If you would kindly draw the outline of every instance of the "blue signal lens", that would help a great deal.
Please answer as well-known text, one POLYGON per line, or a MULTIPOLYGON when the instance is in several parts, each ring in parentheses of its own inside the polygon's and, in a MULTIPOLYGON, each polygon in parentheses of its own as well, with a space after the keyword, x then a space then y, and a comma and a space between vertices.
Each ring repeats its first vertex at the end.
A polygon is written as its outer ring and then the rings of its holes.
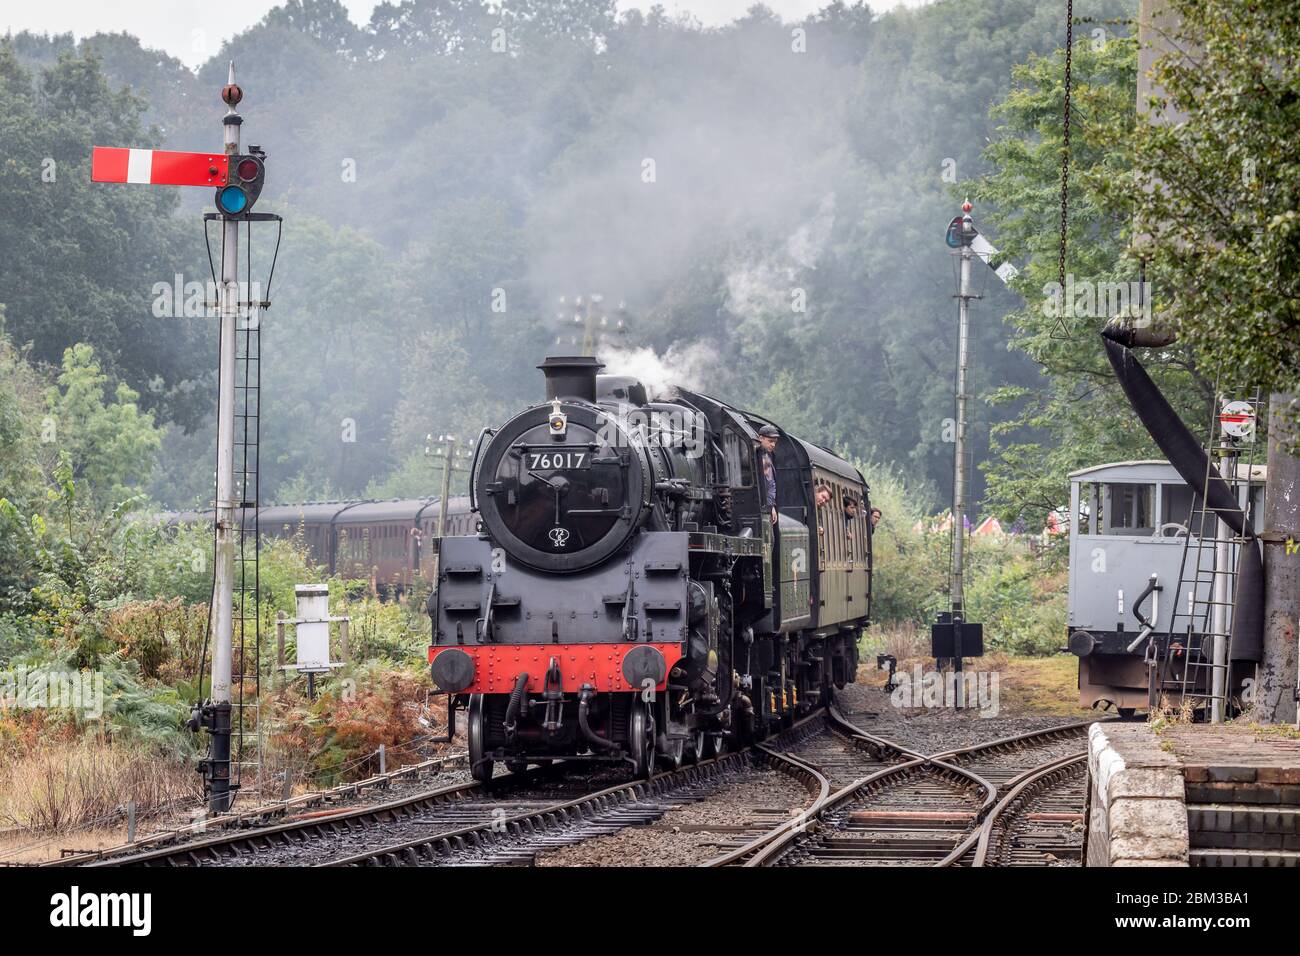
POLYGON ((242 212, 247 204, 247 199, 243 190, 236 186, 229 186, 222 189, 218 196, 218 204, 223 212, 233 215, 242 212))

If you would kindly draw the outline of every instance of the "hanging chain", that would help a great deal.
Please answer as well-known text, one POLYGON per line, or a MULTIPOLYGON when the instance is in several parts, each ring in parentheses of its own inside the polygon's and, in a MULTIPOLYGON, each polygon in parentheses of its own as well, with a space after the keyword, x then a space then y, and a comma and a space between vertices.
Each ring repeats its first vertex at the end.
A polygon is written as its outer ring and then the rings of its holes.
POLYGON ((1068 200, 1071 120, 1073 20, 1073 0, 1067 0, 1067 11, 1064 86, 1063 133, 1060 198, 1060 235, 1058 269, 1058 280, 1064 296, 1067 246, 1068 200))

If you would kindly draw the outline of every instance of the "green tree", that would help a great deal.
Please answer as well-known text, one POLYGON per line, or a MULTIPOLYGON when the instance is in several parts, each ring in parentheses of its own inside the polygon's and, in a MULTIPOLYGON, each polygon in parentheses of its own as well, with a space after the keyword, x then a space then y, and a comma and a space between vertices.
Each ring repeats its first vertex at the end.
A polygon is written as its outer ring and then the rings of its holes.
POLYGON ((65 350, 57 384, 48 390, 46 404, 54 425, 54 439, 51 443, 59 456, 71 463, 71 477, 88 488, 92 497, 103 503, 116 502, 149 479, 161 441, 162 430, 155 425, 153 413, 140 410, 137 393, 124 383, 118 383, 109 399, 104 398, 109 376, 103 373, 92 346, 82 343, 65 350))
POLYGON ((128 89, 111 90, 95 55, 61 54, 56 64, 35 75, 22 67, 8 40, 0 39, 0 140, 5 146, 0 162, 0 249, 4 250, 4 268, 0 270, 0 301, 6 305, 8 333, 19 347, 30 345, 33 362, 57 365, 65 348, 80 341, 93 346, 108 375, 134 386, 148 406, 170 419, 193 425, 206 402, 186 385, 201 374, 203 327, 197 319, 154 316, 151 290, 158 281, 170 284, 177 273, 206 279, 206 263, 199 272, 199 232, 192 219, 184 223, 173 216, 179 200, 178 191, 90 183, 91 145, 160 146, 160 133, 142 127, 143 101, 128 89))
POLYGON ((1159 57, 1151 73, 1159 93, 1150 104, 1155 116, 1176 115, 1179 122, 1141 122, 1130 131, 1132 169, 1115 180, 1114 192, 1129 202, 1150 238, 1144 249, 1161 271, 1168 316, 1209 373, 1281 393, 1300 387, 1300 140, 1300 12, 1294 4, 1249 2, 1245 0, 1171 0, 1167 7, 1182 20, 1172 45, 1192 52, 1159 57))
MULTIPOLYGON (((43 407, 42 383, 36 374, 13 347, 3 332, 3 307, 0 305, 0 500, 10 501, 19 513, 28 513, 41 498, 44 486, 40 465, 40 441, 43 407)), ((0 508, 0 604, 9 590, 20 588, 25 576, 26 562, 21 536, 10 515, 0 508)))
MULTIPOLYGON (((1025 303, 1005 317, 1012 331, 1011 347, 1031 357, 1042 369, 1036 382, 1023 386, 1004 386, 991 392, 991 402, 1014 413, 994 427, 993 454, 984 466, 990 486, 989 503, 1006 520, 1024 519, 1032 527, 1041 527, 1047 512, 1068 502, 1068 472, 1099 462, 1159 456, 1116 382, 1098 334, 1108 318, 1097 291, 1117 282, 1127 289, 1139 278, 1136 262, 1127 254, 1132 222, 1124 205, 1115 201, 1108 184, 1127 172, 1132 158, 1115 131, 1130 133, 1134 124, 1136 40, 1115 37, 1099 47, 1088 39, 1075 45, 1067 283, 1077 301, 1068 304, 1058 283, 1060 162, 1063 143, 1063 51, 1031 59, 1013 70, 1013 88, 991 111, 1000 124, 998 137, 984 154, 992 169, 976 186, 975 197, 990 204, 997 245, 1013 261, 1024 264, 1013 285, 1025 303)), ((1180 346, 1154 355, 1148 363, 1158 383, 1194 429, 1200 425, 1209 391, 1188 349, 1180 346)))

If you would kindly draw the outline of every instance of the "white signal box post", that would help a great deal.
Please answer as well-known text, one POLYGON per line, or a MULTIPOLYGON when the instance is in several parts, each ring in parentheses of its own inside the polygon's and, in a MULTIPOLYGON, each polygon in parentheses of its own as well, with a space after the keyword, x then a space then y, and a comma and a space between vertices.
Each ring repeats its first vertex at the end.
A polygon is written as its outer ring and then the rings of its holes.
POLYGON ((316 674, 327 673, 343 664, 330 661, 330 624, 334 622, 346 623, 350 620, 348 616, 330 616, 328 588, 326 584, 307 584, 295 586, 297 618, 283 622, 295 625, 296 641, 296 663, 284 666, 285 671, 295 671, 308 675, 309 697, 314 697, 314 678, 316 674))

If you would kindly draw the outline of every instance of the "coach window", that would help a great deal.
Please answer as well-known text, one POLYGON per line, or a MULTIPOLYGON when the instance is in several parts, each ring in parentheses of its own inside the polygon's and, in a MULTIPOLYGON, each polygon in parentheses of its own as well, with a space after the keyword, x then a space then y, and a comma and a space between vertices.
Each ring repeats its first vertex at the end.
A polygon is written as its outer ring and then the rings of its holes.
POLYGON ((838 489, 834 483, 828 483, 831 493, 831 498, 826 507, 827 514, 825 523, 828 564, 833 565, 838 557, 838 534, 836 517, 838 513, 839 501, 838 489))
POLYGON ((813 490, 814 504, 810 529, 815 535, 818 545, 819 567, 824 568, 827 561, 827 527, 831 519, 830 502, 821 507, 816 507, 816 490, 824 483, 822 479, 814 473, 813 490))
MULTIPOLYGON (((849 560, 854 562, 861 558, 863 553, 862 546, 862 502, 858 502, 858 509, 853 516, 852 522, 845 522, 849 530, 849 560)), ((854 501, 858 501, 857 489, 853 489, 851 493, 854 501)))

